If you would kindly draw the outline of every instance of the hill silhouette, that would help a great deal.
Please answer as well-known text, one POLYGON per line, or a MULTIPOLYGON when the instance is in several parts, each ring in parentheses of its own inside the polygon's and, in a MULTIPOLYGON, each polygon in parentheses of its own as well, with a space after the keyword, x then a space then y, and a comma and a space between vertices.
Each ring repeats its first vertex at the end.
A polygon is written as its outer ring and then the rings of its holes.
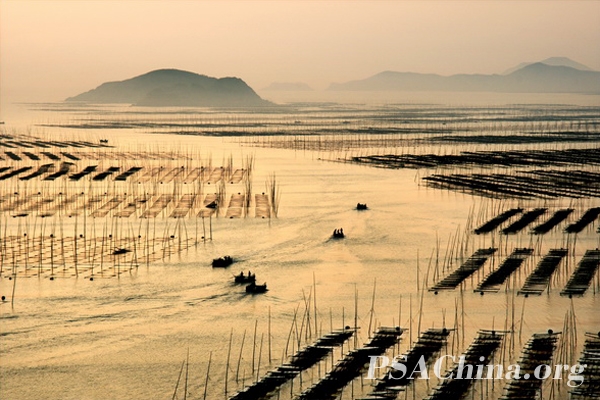
MULTIPOLYGON (((552 66, 565 66, 569 67, 583 71, 594 71, 594 70, 582 64, 572 60, 566 57, 551 57, 538 62, 541 63, 552 66)), ((529 65, 537 63, 535 62, 526 62, 518 65, 505 71, 502 75, 507 75, 529 65)))
POLYGON ((262 99, 242 79, 231 77, 218 79, 190 72, 174 69, 160 69, 123 81, 104 83, 98 87, 87 92, 66 99, 67 102, 118 103, 125 103, 140 106, 155 106, 166 107, 170 106, 189 107, 205 106, 210 107, 244 107, 267 106, 273 104, 262 99))
POLYGON ((330 85, 329 90, 374 91, 469 91, 549 93, 600 93, 600 72, 594 71, 584 71, 568 66, 554 66, 539 62, 527 65, 507 75, 461 74, 449 76, 443 76, 435 74, 425 74, 406 72, 385 71, 363 80, 357 80, 344 83, 334 83, 330 85))

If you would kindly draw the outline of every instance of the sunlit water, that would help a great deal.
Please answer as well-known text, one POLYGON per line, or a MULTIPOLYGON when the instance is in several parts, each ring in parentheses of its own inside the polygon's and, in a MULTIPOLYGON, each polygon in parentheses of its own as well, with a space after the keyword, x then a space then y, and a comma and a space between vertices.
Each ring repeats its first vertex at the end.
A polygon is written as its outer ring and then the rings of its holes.
MULTIPOLYGON (((90 280, 72 277, 54 279, 22 278, 15 282, 2 273, 0 292, 8 299, 0 305, 1 399, 171 399, 184 360, 189 349, 188 398, 203 398, 209 357, 212 353, 206 398, 224 398, 226 387, 229 395, 282 362, 295 310, 299 325, 307 303, 311 303, 310 332, 304 327, 300 345, 312 342, 320 334, 358 322, 358 345, 367 341, 370 327, 399 325, 409 329, 403 335, 399 351, 405 351, 423 329, 459 325, 456 337, 450 339, 447 352, 459 356, 480 329, 510 329, 512 324, 517 332, 507 337, 506 359, 516 360, 523 345, 534 332, 562 331, 566 313, 574 309, 577 321, 577 358, 583 344, 583 333, 600 331, 599 274, 584 297, 569 299, 558 295, 585 250, 600 246, 596 223, 577 236, 576 243, 559 229, 538 238, 527 233, 506 237, 498 234, 477 236, 467 232, 503 210, 513 206, 558 208, 572 206, 576 209, 567 222, 575 221, 588 207, 599 205, 597 199, 501 201, 427 188, 420 181, 423 171, 382 169, 322 160, 327 155, 310 152, 241 146, 236 139, 147 134, 142 130, 87 131, 44 128, 43 135, 108 137, 118 149, 172 149, 211 158, 215 164, 231 155, 239 166, 248 155, 255 157, 254 192, 266 191, 266 181, 275 174, 281 193, 278 218, 213 219, 213 241, 202 242, 166 260, 140 266, 118 277, 90 280), (422 291, 425 280, 432 286, 434 271, 444 277, 443 266, 451 239, 458 233, 465 246, 464 258, 480 247, 499 246, 497 254, 459 290, 435 293, 422 291), (572 250, 553 278, 550 291, 538 297, 514 296, 547 249, 565 246, 572 250), (472 289, 516 247, 534 246, 535 252, 499 293, 482 296, 472 289), (232 274, 249 269, 270 287, 266 295, 245 295, 243 287, 232 284, 232 274), (209 261, 228 253, 238 261, 228 269, 212 269, 209 261), (332 229, 343 227, 346 239, 331 240, 332 229), (225 370, 231 331, 233 336, 228 374, 225 370), (355 211, 356 202, 368 203, 368 211, 355 211), (354 311, 357 298, 358 316, 354 311)), ((312 384, 333 362, 329 359, 281 390, 280 398, 287 398, 312 384)), ((370 392, 369 380, 358 380, 344 390, 342 399, 370 392)), ((58 113, 24 115, 34 122, 73 118, 58 113)), ((415 398, 425 398, 435 384, 436 380, 417 382, 415 398)), ((197 218, 186 218, 183 225, 191 237, 201 229, 197 218)), ((504 380, 487 387, 487 398, 499 398, 504 380)), ((1 229, 17 230, 14 219, 3 216, 1 229)), ((597 98, 586 97, 583 101, 598 106, 597 98)), ((453 258, 450 270, 460 265, 460 257, 453 258)), ((3 189, 13 190, 14 183, 3 182, 3 189)), ((288 355, 297 349, 297 343, 288 345, 288 355)), ((164 229, 165 219, 158 219, 158 231, 164 229)), ((177 396, 183 398, 183 377, 177 396)), ((137 229, 138 219, 126 222, 137 229)), ((334 359, 340 359, 340 349, 336 349, 334 359)), ((486 398, 478 390, 474 398, 486 398)))

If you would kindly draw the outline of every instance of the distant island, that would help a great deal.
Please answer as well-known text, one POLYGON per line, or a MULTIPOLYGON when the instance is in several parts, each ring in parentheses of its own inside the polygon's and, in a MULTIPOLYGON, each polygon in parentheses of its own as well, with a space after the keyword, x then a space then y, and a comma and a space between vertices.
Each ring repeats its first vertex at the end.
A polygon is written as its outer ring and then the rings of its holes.
MULTIPOLYGON (((564 66, 569 67, 583 71, 594 71, 594 70, 582 64, 572 60, 566 57, 551 57, 537 62, 544 64, 552 66, 564 66)), ((535 62, 525 62, 516 66, 505 71, 502 75, 507 75, 521 69, 526 66, 537 63, 535 62)))
POLYGON ((274 82, 262 90, 267 91, 314 91, 308 84, 301 82, 274 82))
POLYGON ((139 106, 164 107, 261 107, 274 105, 271 102, 264 100, 242 80, 234 77, 216 78, 176 69, 160 69, 129 79, 122 81, 104 83, 96 88, 65 100, 67 102, 114 103, 124 103, 139 106))
POLYGON ((581 93, 596 94, 600 93, 600 72, 592 70, 567 58, 553 58, 544 60, 550 63, 539 62, 524 64, 504 75, 460 74, 449 76, 404 72, 386 71, 365 79, 352 81, 344 83, 332 83, 328 89, 334 91, 472 91, 504 92, 521 93, 581 93))

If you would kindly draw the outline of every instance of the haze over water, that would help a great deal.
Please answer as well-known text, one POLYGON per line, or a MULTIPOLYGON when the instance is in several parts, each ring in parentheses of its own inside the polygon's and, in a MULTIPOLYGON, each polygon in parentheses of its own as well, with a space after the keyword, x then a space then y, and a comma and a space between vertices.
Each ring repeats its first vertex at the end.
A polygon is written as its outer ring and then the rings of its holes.
MULTIPOLYGON (((517 362, 527 341, 535 333, 562 332, 554 362, 576 363, 583 349, 586 332, 600 332, 600 275, 597 270, 584 297, 560 295, 585 252, 600 247, 597 218, 578 235, 564 233, 565 227, 599 204, 598 197, 496 198, 432 187, 422 178, 436 174, 518 175, 523 170, 600 173, 597 163, 526 165, 459 164, 424 168, 392 168, 353 162, 353 156, 459 155, 464 152, 522 152, 598 150, 600 95, 554 93, 422 92, 340 92, 324 90, 332 83, 365 78, 386 70, 442 74, 495 74, 522 63, 563 55, 600 71, 600 3, 596 2, 226 2, 85 2, 0 0, 0 120, 0 175, 28 166, 32 169, 0 181, 0 329, 0 399, 146 399, 183 397, 216 399, 229 398, 329 331, 357 325, 357 334, 329 357, 284 386, 272 398, 291 399, 319 380, 348 350, 364 345, 378 327, 402 327, 401 343, 386 353, 390 356, 406 352, 422 332, 432 327, 453 329, 442 354, 461 355, 480 330, 509 331, 493 360, 506 365, 517 362), (177 68, 216 77, 239 76, 263 98, 281 105, 272 109, 166 108, 61 103, 66 98, 94 88, 104 82, 123 80, 160 68, 177 68), (505 210, 546 207, 548 212, 515 236, 493 232, 477 236, 473 230, 505 210), (516 295, 545 254, 558 247, 570 250, 541 296, 516 295), (473 291, 515 248, 532 247, 533 253, 495 294, 473 291), (454 290, 428 291, 478 250, 498 248, 480 269, 454 290), (246 170, 251 162, 251 178, 232 183, 166 178, 166 171, 192 173, 194 168, 246 170), (252 271, 269 292, 252 296, 232 280, 240 271, 252 271), (531 228, 565 207, 574 209, 567 219, 543 236, 530 234, 531 228), (272 82, 304 82, 316 90, 301 93, 263 90, 272 82), (203 199, 214 192, 222 196, 220 215, 202 219, 203 199), (278 196, 277 216, 258 218, 257 195, 273 202, 272 189, 278 196), (101 182, 92 179, 93 173, 76 182, 67 176, 96 165, 94 174, 119 166, 119 171, 101 182), (238 193, 252 195, 240 218, 227 216, 231 199, 238 193), (189 193, 199 195, 184 218, 169 218, 189 193), (163 196, 174 198, 153 218, 141 218, 163 196), (212 259, 230 254, 236 262, 229 268, 211 268, 212 259), (29 180, 18 179, 48 164, 53 168, 29 180), (143 168, 122 182, 113 178, 132 167, 143 168), (51 181, 43 178, 68 166, 68 174, 51 181), (345 238, 333 240, 332 231, 343 227, 345 238), (356 211, 356 203, 367 203, 368 210, 356 211), (107 204, 107 213, 91 216, 107 204), (112 253, 127 249, 122 259, 112 253), (122 200, 110 210, 110 201, 122 200)), ((466 398, 500 399, 507 380, 477 383, 466 398)), ((358 399, 372 392, 371 381, 359 377, 345 387, 338 399, 358 399)), ((416 380, 400 398, 427 398, 439 382, 416 380)), ((543 400, 568 398, 566 383, 545 381, 542 392, 543 400)))

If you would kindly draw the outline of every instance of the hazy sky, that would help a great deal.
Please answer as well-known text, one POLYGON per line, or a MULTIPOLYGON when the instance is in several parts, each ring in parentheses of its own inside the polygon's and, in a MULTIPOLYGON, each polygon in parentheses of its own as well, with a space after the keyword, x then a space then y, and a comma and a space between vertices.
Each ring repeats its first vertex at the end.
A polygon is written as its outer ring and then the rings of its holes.
POLYGON ((216 77, 237 76, 258 90, 275 81, 304 82, 316 89, 325 89, 330 83, 365 78, 385 70, 437 73, 444 75, 459 73, 499 73, 524 61, 535 61, 554 56, 565 56, 600 71, 600 1, 332 1, 160 1, 138 0, 105 1, 0 0, 0 88, 3 101, 57 101, 93 88, 106 81, 123 80, 158 68, 178 68, 216 77))

